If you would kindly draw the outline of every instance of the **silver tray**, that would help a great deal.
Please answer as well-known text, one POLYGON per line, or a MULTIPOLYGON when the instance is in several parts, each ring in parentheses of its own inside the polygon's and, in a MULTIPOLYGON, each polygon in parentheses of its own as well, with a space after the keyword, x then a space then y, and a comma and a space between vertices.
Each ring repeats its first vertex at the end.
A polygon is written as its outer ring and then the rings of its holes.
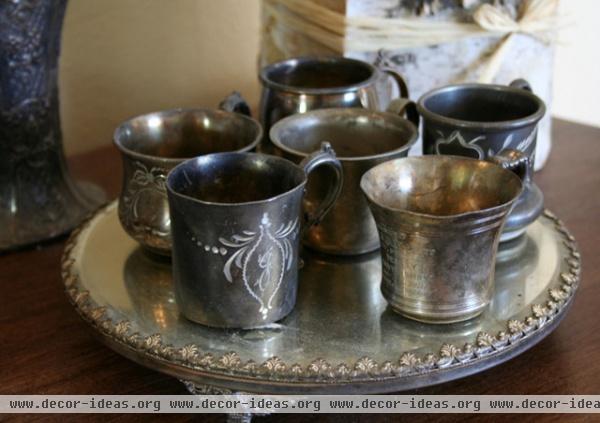
POLYGON ((431 385, 476 373, 505 361, 533 346, 555 328, 567 312, 579 282, 580 258, 573 238, 558 219, 548 211, 527 229, 526 236, 503 247, 499 253, 496 268, 496 291, 491 306, 480 317, 460 324, 431 325, 410 321, 391 311, 380 294, 380 261, 378 253, 347 259, 336 259, 303 252, 304 266, 301 271, 298 304, 290 316, 270 327, 252 330, 218 330, 197 325, 180 316, 173 297, 170 264, 149 257, 121 230, 115 202, 93 215, 72 235, 64 251, 62 270, 66 292, 78 312, 109 347, 138 363, 181 379, 203 392, 224 393, 235 391, 263 393, 383 393, 431 385))

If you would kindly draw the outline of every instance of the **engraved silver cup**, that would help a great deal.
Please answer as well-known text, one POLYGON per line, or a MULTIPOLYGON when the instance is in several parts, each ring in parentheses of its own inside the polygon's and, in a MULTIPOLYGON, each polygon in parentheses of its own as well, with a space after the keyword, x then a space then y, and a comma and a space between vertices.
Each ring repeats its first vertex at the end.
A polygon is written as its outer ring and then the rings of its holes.
POLYGON ((225 153, 206 155, 183 163, 172 170, 167 179, 168 196, 172 221, 173 247, 173 272, 176 301, 182 313, 190 320, 213 327, 247 328, 259 327, 279 320, 286 316, 295 305, 297 288, 299 241, 303 224, 309 226, 319 221, 332 206, 339 194, 342 182, 341 164, 329 146, 325 145, 322 150, 315 153, 298 165, 280 157, 247 153, 225 153), (328 193, 315 214, 302 218, 302 201, 308 173, 322 165, 332 168, 334 176, 329 184, 328 193))
POLYGON ((174 167, 187 159, 205 154, 228 151, 250 151, 256 148, 262 136, 262 128, 257 121, 241 114, 224 111, 205 109, 175 109, 135 117, 119 126, 114 133, 114 142, 121 153, 123 161, 123 185, 119 200, 119 219, 126 232, 148 250, 163 255, 170 255, 171 247, 171 238, 170 221, 165 183, 167 173, 174 167))
POLYGON ((505 168, 513 169, 524 179, 529 170, 527 157, 514 150, 507 150, 490 159, 496 163, 454 156, 427 156, 396 159, 377 166, 365 173, 361 181, 361 187, 367 198, 376 222, 382 245, 382 293, 393 309, 406 317, 430 323, 448 323, 466 320, 479 315, 489 303, 493 294, 494 264, 501 231, 507 216, 521 192, 523 184, 519 176, 505 168))
MULTIPOLYGON (((505 149, 516 149, 527 155, 532 171, 535 158, 537 131, 537 125, 547 111, 544 102, 532 93, 530 85, 523 79, 514 80, 509 86, 486 84, 459 84, 437 88, 423 95, 419 100, 417 107, 423 119, 423 154, 444 154, 465 156, 484 160, 505 149)), ((537 219, 543 210, 543 194, 529 176, 524 182, 524 189, 508 218, 501 237, 501 243, 518 237, 524 233, 528 225, 537 219)))

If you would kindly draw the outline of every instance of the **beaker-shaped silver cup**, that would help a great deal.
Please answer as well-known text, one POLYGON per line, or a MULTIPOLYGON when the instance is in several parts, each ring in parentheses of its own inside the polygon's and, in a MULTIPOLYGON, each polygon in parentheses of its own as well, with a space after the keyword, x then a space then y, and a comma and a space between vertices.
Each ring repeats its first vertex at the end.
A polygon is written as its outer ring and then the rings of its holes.
POLYGON ((524 177, 527 170, 527 157, 517 151, 507 150, 491 159, 497 163, 451 156, 427 156, 396 159, 374 167, 362 176, 361 187, 368 200, 380 235, 382 260, 382 293, 393 309, 406 317, 421 321, 435 323, 448 323, 466 320, 480 314, 489 303, 493 292, 494 264, 501 230, 508 214, 522 190, 522 182, 517 175, 505 168, 512 168, 524 177))

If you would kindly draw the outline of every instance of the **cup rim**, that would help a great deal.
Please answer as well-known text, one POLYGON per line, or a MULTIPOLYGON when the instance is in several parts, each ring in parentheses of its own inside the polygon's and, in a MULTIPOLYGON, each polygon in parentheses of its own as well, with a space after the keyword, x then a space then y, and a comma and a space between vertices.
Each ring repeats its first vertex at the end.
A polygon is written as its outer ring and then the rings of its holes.
MULTIPOLYGON (((204 108, 175 108, 171 109, 161 110, 134 116, 124 121, 119 124, 113 133, 113 144, 123 153, 127 155, 138 159, 159 161, 169 165, 175 165, 198 156, 180 157, 166 157, 141 153, 124 146, 120 136, 121 132, 130 124, 139 119, 148 119, 154 117, 161 117, 180 114, 195 113, 199 112, 215 116, 219 115, 245 120, 256 128, 256 136, 253 141, 240 149, 230 151, 233 152, 247 152, 257 147, 263 136, 263 129, 261 124, 253 118, 242 114, 218 109, 204 108)), ((207 153, 211 155, 216 153, 207 153)))
POLYGON ((353 91, 371 84, 377 79, 377 68, 370 63, 360 60, 342 56, 330 55, 332 56, 304 56, 294 57, 264 66, 259 73, 259 79, 264 86, 287 92, 301 94, 312 94, 317 95, 321 94, 342 93, 353 91), (333 87, 315 88, 299 87, 281 83, 274 81, 269 77, 269 73, 283 67, 288 66, 297 67, 299 64, 312 62, 317 63, 328 63, 343 62, 361 66, 369 70, 371 73, 369 77, 353 84, 344 85, 333 87))
POLYGON ((410 215, 438 221, 446 221, 459 219, 482 213, 493 213, 508 207, 517 200, 524 190, 525 184, 516 174, 508 170, 497 164, 485 160, 481 160, 468 157, 453 155, 424 155, 420 156, 404 157, 391 160, 380 164, 373 167, 363 174, 360 181, 360 187, 364 194, 370 202, 381 208, 389 211, 406 213, 410 215), (514 197, 510 200, 495 206, 465 212, 446 215, 438 215, 427 213, 413 211, 401 208, 391 207, 375 200, 365 187, 367 176, 377 168, 401 160, 409 160, 418 161, 429 160, 433 161, 438 160, 464 161, 471 162, 479 162, 483 163, 487 166, 495 167, 511 175, 515 180, 519 182, 520 188, 514 197))
MULTIPOLYGON (((281 142, 279 136, 286 124, 294 121, 322 115, 326 117, 338 113, 360 116, 371 115, 377 115, 397 120, 411 130, 411 135, 408 141, 400 147, 380 153, 369 155, 344 157, 336 154, 336 158, 342 162, 350 162, 379 159, 398 154, 408 150, 417 142, 418 136, 418 131, 415 125, 407 119, 397 114, 385 111, 379 111, 357 108, 330 108, 326 109, 318 109, 299 114, 290 115, 276 122, 269 131, 269 138, 274 145, 286 153, 304 158, 309 156, 312 152, 305 152, 291 147, 281 142)), ((321 141, 331 141, 325 139, 321 141)))
POLYGON ((420 115, 429 120, 435 120, 449 126, 472 129, 473 128, 479 128, 493 130, 501 130, 518 128, 537 123, 545 115, 546 109, 545 103, 535 94, 527 90, 506 85, 479 83, 465 83, 461 84, 454 84, 432 89, 421 96, 417 103, 417 108, 420 115), (450 91, 473 88, 494 91, 510 92, 527 98, 533 101, 537 104, 537 109, 534 113, 520 118, 501 121, 472 121, 453 118, 434 112, 426 107, 426 102, 433 97, 450 91))
POLYGON ((307 182, 307 175, 302 168, 291 161, 284 158, 261 153, 243 152, 232 151, 234 152, 228 152, 212 153, 188 159, 180 163, 168 172, 165 185, 169 194, 184 200, 209 206, 226 207, 236 207, 250 205, 267 204, 278 200, 305 186, 307 182), (237 156, 239 159, 250 156, 256 158, 261 158, 272 161, 278 161, 294 168, 302 177, 302 181, 292 188, 274 196, 260 200, 255 200, 243 202, 227 203, 202 200, 192 196, 184 194, 176 190, 172 186, 172 179, 177 172, 182 172, 184 167, 188 166, 193 162, 201 160, 207 161, 216 156, 237 156))

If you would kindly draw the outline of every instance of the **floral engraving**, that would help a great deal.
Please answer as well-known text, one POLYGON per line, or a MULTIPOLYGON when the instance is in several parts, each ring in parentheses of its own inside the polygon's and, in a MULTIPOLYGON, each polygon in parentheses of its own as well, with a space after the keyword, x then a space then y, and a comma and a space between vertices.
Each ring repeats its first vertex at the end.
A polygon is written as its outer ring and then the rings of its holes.
POLYGON ((230 352, 225 354, 221 357, 219 361, 223 366, 231 368, 236 367, 240 364, 241 361, 239 355, 235 352, 230 352))
POLYGON ((293 249, 292 242, 298 234, 298 219, 292 220, 273 231, 268 214, 264 212, 257 231, 244 230, 241 234, 235 234, 229 239, 219 238, 219 242, 225 246, 236 250, 225 262, 223 270, 226 279, 230 282, 234 281, 234 268, 241 269, 241 278, 248 293, 256 300, 260 307, 260 311, 266 319, 267 312, 272 308, 272 302, 276 295, 283 280, 285 273, 290 270, 293 260, 293 249), (266 299, 265 296, 270 290, 270 294, 266 299))
POLYGON ((265 361, 262 365, 261 367, 266 371, 271 373, 275 373, 283 371, 287 368, 285 364, 279 357, 275 356, 273 356, 265 361))
POLYGON ((195 359, 198 355, 199 350, 197 346, 193 344, 188 344, 181 348, 180 347, 179 353, 184 360, 191 360, 195 359))
POLYGON ((517 145, 516 149, 522 151, 526 151, 533 142, 535 140, 537 133, 537 127, 535 127, 533 131, 523 140, 517 145))
POLYGON ((0 2, 0 173, 2 177, 0 181, 2 204, 0 215, 0 248, 4 250, 38 242, 44 239, 69 231, 102 202, 95 190, 84 188, 73 181, 66 167, 63 151, 58 102, 59 92, 57 81, 62 22, 67 0, 11 0, 0 2))
POLYGON ((163 237, 167 237, 170 231, 158 229, 158 225, 151 226, 144 222, 140 215, 140 205, 146 196, 157 196, 166 197, 166 171, 159 167, 153 167, 149 168, 139 161, 134 161, 132 165, 136 168, 132 176, 122 197, 123 209, 121 215, 127 224, 129 226, 135 230, 151 233, 163 237))
POLYGON ((531 146, 537 135, 537 126, 529 133, 529 135, 517 143, 514 142, 514 133, 508 134, 500 147, 496 150, 489 148, 486 155, 482 147, 478 143, 487 139, 485 135, 478 136, 468 141, 465 138, 458 130, 452 132, 446 137, 442 131, 437 131, 438 137, 435 142, 435 154, 456 154, 482 160, 486 157, 491 157, 508 148, 512 148, 524 152, 531 146))
POLYGON ((485 156, 483 149, 478 145, 476 143, 481 140, 485 140, 485 136, 479 136, 467 142, 460 132, 461 131, 454 131, 447 137, 440 131, 437 130, 439 137, 435 142, 435 150, 436 154, 456 154, 456 152, 461 155, 479 159, 483 159, 485 156), (447 150, 446 145, 451 148, 447 150))
POLYGON ((510 148, 510 146, 514 137, 514 133, 510 133, 505 139, 501 147, 496 151, 495 152, 493 148, 488 149, 488 157, 491 157, 503 150, 507 148, 510 148))

